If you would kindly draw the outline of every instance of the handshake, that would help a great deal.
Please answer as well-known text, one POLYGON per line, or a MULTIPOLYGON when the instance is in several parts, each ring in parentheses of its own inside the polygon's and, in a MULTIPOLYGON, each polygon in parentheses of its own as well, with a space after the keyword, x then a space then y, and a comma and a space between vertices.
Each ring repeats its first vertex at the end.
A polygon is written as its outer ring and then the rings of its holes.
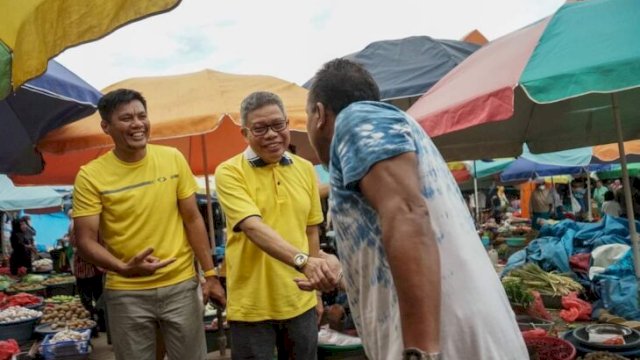
POLYGON ((305 279, 298 278, 294 279, 298 287, 302 290, 309 291, 318 290, 324 292, 328 292, 340 287, 342 289, 342 268, 338 258, 334 255, 320 251, 318 257, 309 257, 307 264, 301 270, 307 278, 305 279))

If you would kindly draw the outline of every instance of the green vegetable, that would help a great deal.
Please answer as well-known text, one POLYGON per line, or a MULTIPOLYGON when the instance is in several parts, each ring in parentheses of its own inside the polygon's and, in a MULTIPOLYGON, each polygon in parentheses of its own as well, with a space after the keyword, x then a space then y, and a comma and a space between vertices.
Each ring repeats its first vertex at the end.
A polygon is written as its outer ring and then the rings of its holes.
POLYGON ((519 278, 527 289, 538 291, 540 294, 556 296, 565 296, 572 292, 583 292, 583 286, 571 278, 554 272, 545 272, 537 265, 533 263, 528 263, 518 268, 513 270, 509 273, 509 277, 519 278))
POLYGON ((532 293, 526 288, 521 279, 513 277, 506 276, 502 279, 502 283, 509 301, 512 305, 516 306, 520 306, 526 309, 533 303, 534 297, 532 293))

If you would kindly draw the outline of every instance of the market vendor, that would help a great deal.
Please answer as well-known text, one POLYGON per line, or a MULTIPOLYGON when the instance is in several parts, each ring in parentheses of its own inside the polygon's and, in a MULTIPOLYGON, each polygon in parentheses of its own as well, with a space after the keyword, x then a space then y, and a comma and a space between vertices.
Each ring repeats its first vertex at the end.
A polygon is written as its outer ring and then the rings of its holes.
POLYGON ((532 228, 536 230, 540 229, 539 219, 549 219, 550 217, 553 205, 553 198, 548 190, 547 190, 543 180, 539 179, 541 180, 536 180, 537 187, 532 194, 530 200, 531 217, 532 223, 532 228))
POLYGON ((31 272, 32 262, 31 255, 33 251, 31 240, 27 234, 29 226, 25 218, 12 220, 12 230, 10 240, 12 248, 12 252, 10 258, 10 271, 12 275, 17 275, 20 268, 25 267, 27 272, 31 272))

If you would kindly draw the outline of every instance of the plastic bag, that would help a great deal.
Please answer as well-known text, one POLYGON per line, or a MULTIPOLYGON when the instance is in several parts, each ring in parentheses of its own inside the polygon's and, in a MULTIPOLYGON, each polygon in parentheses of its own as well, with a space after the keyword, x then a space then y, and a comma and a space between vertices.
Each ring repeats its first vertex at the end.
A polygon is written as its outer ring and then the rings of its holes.
POLYGON ((18 343, 13 339, 10 339, 6 340, 0 341, 0 360, 10 360, 13 356, 14 355, 19 353, 20 349, 18 343))

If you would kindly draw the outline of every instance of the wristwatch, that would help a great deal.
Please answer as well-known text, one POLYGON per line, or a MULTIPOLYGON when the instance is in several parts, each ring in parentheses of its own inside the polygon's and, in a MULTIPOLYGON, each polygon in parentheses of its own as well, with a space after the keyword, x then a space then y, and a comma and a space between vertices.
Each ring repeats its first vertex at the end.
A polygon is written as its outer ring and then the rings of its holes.
POLYGON ((294 256, 293 260, 295 269, 301 272, 305 265, 307 264, 309 256, 307 254, 303 253, 298 253, 294 256))
POLYGON ((410 347, 412 348, 407 348, 403 351, 403 355, 402 359, 405 360, 442 360, 442 356, 440 352, 432 353, 428 353, 414 347, 410 347))

